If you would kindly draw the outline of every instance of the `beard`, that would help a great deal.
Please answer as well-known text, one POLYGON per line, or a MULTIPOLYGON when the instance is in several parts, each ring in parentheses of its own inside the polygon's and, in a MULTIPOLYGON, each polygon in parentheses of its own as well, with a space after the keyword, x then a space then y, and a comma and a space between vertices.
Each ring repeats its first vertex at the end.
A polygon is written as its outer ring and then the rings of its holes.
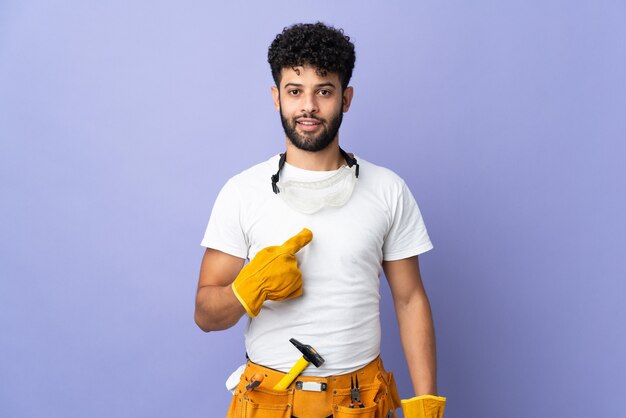
POLYGON ((300 117, 314 119, 320 122, 322 127, 322 131, 316 134, 301 134, 297 132, 296 127, 297 125, 296 118, 288 119, 284 116, 281 107, 280 112, 281 122, 285 133, 293 145, 299 149, 306 151, 315 152, 325 149, 335 138, 342 122, 343 113, 341 108, 329 121, 315 117, 309 114, 304 114, 297 116, 300 117))

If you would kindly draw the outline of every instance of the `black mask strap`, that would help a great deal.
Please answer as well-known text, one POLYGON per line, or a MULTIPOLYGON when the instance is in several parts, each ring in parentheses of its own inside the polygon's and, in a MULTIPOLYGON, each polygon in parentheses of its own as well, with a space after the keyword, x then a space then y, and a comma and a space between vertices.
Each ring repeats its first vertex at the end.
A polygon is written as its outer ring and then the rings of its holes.
POLYGON ((356 158, 355 158, 351 156, 343 150, 344 149, 339 148, 340 152, 344 158, 346 162, 350 168, 354 165, 356 165, 355 171, 355 175, 357 179, 359 176, 359 165, 357 162, 356 158))
POLYGON ((275 174, 271 176, 272 185, 272 189, 275 194, 278 194, 280 191, 277 185, 277 183, 279 180, 279 174, 283 167, 285 163, 286 159, 286 152, 280 154, 279 165, 278 170, 275 174))
MULTIPOLYGON (((279 178, 280 172, 284 166, 286 159, 286 152, 280 154, 278 170, 275 174, 271 176, 272 185, 272 189, 275 194, 278 194, 280 191, 277 185, 279 178)), ((357 179, 359 176, 359 165, 356 159, 348 154, 343 149, 339 148, 341 154, 350 168, 356 164, 355 173, 357 179)))

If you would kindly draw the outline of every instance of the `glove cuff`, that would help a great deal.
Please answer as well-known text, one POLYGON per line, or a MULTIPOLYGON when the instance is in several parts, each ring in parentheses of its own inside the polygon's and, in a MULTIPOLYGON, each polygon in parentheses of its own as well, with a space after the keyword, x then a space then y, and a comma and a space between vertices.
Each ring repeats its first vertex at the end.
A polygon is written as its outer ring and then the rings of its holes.
MULTIPOLYGON (((255 309, 251 308, 249 304, 246 301, 244 297, 245 295, 240 294, 240 293, 235 285, 234 281, 231 286, 232 289, 234 294, 244 308, 248 314, 249 316, 253 318, 257 316, 260 310, 260 303, 258 307, 254 307, 255 309)), ((251 300, 254 302, 255 297, 251 300)))
POLYGON ((408 399, 404 399, 400 401, 403 403, 408 403, 414 401, 425 399, 432 399, 444 402, 445 403, 447 399, 447 398, 435 395, 421 395, 408 399))
POLYGON ((405 418, 442 418, 446 401, 447 398, 433 395, 422 395, 407 399, 401 400, 401 405, 405 418))

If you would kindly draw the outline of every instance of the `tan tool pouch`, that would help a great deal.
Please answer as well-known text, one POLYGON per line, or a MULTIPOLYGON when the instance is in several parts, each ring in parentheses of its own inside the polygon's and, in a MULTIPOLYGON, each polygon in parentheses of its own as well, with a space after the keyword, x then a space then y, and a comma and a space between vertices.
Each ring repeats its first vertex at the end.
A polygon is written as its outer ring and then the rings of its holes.
POLYGON ((349 408, 350 402, 350 387, 335 390, 333 402, 334 409, 333 416, 338 418, 345 417, 382 418, 388 418, 395 417, 395 409, 400 405, 400 401, 394 377, 392 372, 388 372, 382 369, 376 373, 374 381, 368 384, 361 384, 362 381, 370 381, 359 377, 360 389, 360 398, 365 408, 349 408))
POLYGON ((291 409, 291 405, 293 397, 293 390, 281 390, 277 391, 260 387, 258 387, 252 391, 246 392, 244 386, 244 392, 240 392, 238 388, 236 393, 233 398, 227 417, 231 418, 289 418, 292 416, 291 409))
POLYGON ((356 372, 344 375, 325 377, 299 376, 286 390, 272 390, 273 386, 283 377, 283 373, 248 362, 232 401, 226 418, 313 418, 336 417, 388 418, 395 417, 395 409, 401 405, 393 374, 384 370, 381 359, 377 359, 356 372), (350 389, 351 377, 358 376, 360 395, 364 408, 349 408, 351 402, 350 389), (260 372, 265 376, 262 384, 250 392, 244 388, 250 383, 250 378, 260 372), (311 382, 325 390, 311 391, 297 389, 303 382, 311 382))

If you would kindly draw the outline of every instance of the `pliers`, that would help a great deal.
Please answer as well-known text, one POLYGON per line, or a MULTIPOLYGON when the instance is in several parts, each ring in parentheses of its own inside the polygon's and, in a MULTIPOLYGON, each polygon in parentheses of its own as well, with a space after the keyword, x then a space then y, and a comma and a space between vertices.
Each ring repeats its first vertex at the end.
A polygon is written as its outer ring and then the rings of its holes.
POLYGON ((351 396, 351 402, 349 406, 349 408, 364 408, 364 404, 361 402, 360 397, 360 392, 358 380, 358 375, 353 379, 351 375, 351 388, 350 392, 351 396))

